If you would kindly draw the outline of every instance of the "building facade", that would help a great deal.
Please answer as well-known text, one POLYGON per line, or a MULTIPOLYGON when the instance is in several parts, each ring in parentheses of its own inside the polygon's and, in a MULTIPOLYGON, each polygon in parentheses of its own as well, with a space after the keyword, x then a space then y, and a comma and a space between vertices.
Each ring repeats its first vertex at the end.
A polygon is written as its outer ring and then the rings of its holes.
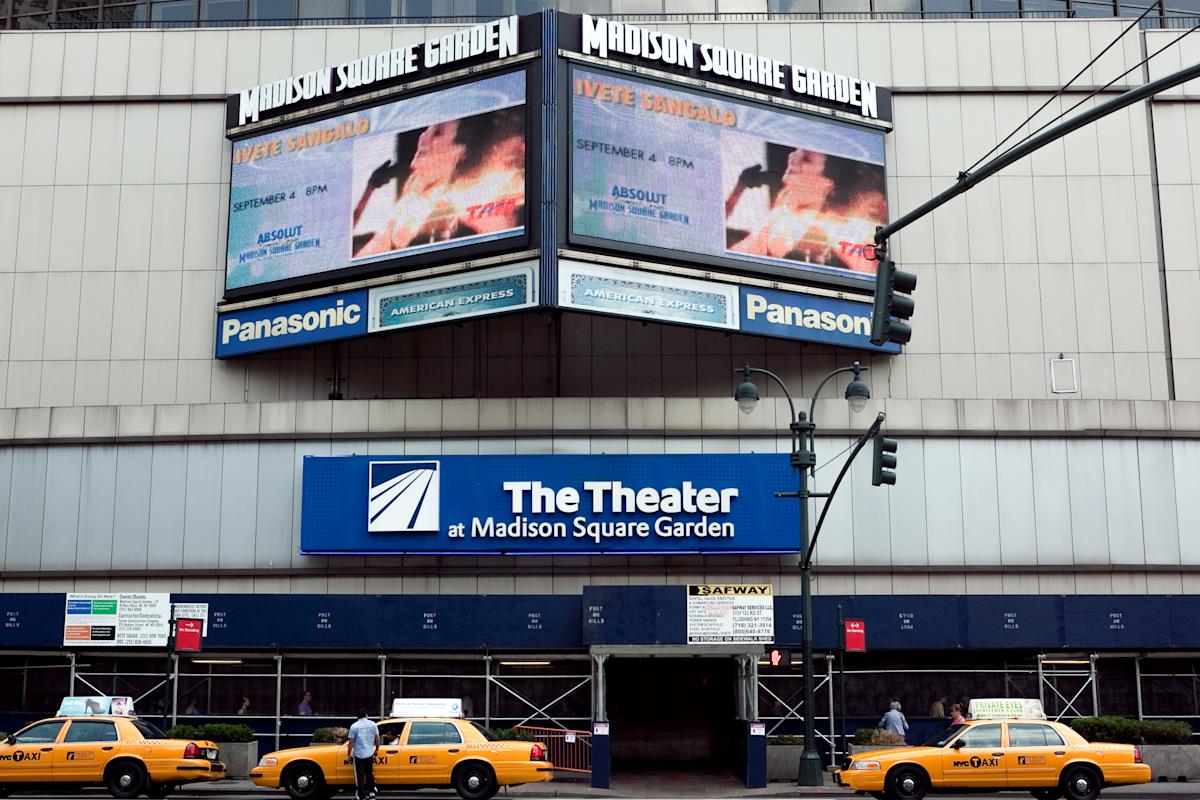
MULTIPOLYGON (((770 585, 774 595, 775 644, 798 647, 798 534, 791 552, 307 553, 301 535, 307 457, 363 455, 398 459, 550 455, 547 478, 588 455, 632 457, 790 453, 788 403, 773 384, 754 414, 742 415, 731 397, 744 363, 779 374, 803 404, 830 370, 860 361, 873 396, 863 414, 852 415, 832 382, 817 403, 817 491, 828 491, 853 441, 880 411, 900 448, 897 485, 873 487, 869 459, 856 461, 831 508, 814 557, 820 703, 824 729, 836 710, 832 661, 839 613, 868 621, 868 654, 849 656, 848 710, 864 720, 899 695, 915 717, 939 696, 1041 696, 1055 714, 1098 712, 1200 719, 1193 690, 1200 585, 1199 115, 1194 82, 1104 118, 1035 153, 898 234, 891 256, 919 276, 913 338, 900 355, 550 306, 229 358, 214 358, 226 285, 233 156, 225 101, 246 89, 436 38, 462 25, 390 23, 216 27, 215 3, 153 3, 121 11, 124 20, 179 21, 179 28, 23 29, 27 3, 2 5, 13 30, 0 33, 0 576, 8 620, 0 710, 13 725, 68 693, 133 694, 172 717, 192 703, 207 717, 229 717, 250 696, 253 722, 268 745, 304 741, 315 723, 295 713, 307 689, 326 719, 407 693, 467 698, 468 714, 494 725, 553 723, 584 729, 594 720, 612 719, 614 756, 630 759, 663 732, 696 731, 689 752, 720 753, 735 718, 767 720, 772 733, 795 724, 797 668, 743 665, 754 677, 737 705, 738 657, 763 647, 687 649, 684 585, 770 585), (165 697, 162 649, 73 646, 63 637, 64 597, 68 593, 170 593, 173 601, 208 603, 208 658, 175 656, 165 697), (695 652, 713 656, 703 671, 651 656, 695 652), (595 613, 630 624, 623 631, 597 632, 587 621, 595 613), (713 692, 709 716, 684 711, 699 692, 713 692)), ((1133 29, 1106 5, 1103 19, 774 19, 745 8, 701 15, 631 7, 641 27, 891 88, 892 128, 884 137, 887 205, 893 219, 950 184, 1014 128, 1019 139, 1077 104, 1082 109, 1198 60, 1200 44, 1161 23, 1133 29)), ((390 17, 410 10, 349 10, 349 17, 390 17)), ((116 7, 88 11, 115 24, 116 7)))

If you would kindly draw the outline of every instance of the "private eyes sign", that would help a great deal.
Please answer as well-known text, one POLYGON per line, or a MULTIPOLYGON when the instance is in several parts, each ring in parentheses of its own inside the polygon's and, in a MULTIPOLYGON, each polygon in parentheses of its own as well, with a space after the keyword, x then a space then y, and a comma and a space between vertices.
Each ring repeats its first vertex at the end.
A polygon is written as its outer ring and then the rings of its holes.
POLYGON ((756 552, 796 552, 799 504, 774 495, 789 489, 792 478, 786 455, 770 454, 664 456, 445 456, 423 459, 352 456, 304 458, 301 551, 308 554, 396 553, 485 554, 756 552))

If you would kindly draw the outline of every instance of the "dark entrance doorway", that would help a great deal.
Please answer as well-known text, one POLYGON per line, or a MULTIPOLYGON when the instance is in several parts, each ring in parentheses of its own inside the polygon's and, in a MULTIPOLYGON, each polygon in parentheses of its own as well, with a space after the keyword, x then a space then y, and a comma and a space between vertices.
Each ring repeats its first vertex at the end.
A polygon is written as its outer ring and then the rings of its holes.
POLYGON ((736 772, 741 746, 740 728, 736 718, 736 661, 731 657, 616 657, 607 662, 608 717, 612 725, 612 751, 613 773, 684 768, 689 771, 736 772))

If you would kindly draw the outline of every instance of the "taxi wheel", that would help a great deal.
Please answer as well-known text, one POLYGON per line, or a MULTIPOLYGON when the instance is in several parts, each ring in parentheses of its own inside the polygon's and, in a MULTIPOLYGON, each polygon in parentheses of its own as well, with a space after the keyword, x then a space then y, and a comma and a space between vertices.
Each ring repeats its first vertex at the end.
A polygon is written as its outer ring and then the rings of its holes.
POLYGON ((284 787, 292 800, 315 800, 322 797, 327 789, 322 773, 316 765, 309 763, 302 763, 291 766, 285 773, 283 777, 284 787))
POLYGON ((124 761, 110 766, 105 775, 105 784, 112 797, 124 800, 131 798, 135 798, 146 790, 147 777, 144 769, 140 764, 130 761, 124 761))
POLYGON ((1061 786, 1064 796, 1070 800, 1096 800, 1100 795, 1101 783, 1095 771, 1087 767, 1080 767, 1067 768, 1061 779, 1061 786))
POLYGON ((897 800, 922 800, 927 794, 929 787, 929 782, 925 772, 917 767, 901 766, 888 775, 886 783, 886 793, 888 797, 897 800))
POLYGON ((463 800, 490 800, 498 791, 498 786, 494 774, 489 766, 476 763, 470 763, 459 767, 455 772, 452 781, 454 789, 463 800))

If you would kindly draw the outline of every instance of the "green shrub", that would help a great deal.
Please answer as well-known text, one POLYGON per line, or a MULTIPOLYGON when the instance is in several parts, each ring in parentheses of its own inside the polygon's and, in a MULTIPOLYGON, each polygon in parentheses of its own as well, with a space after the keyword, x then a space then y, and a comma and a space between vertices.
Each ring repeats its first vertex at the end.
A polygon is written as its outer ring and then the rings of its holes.
POLYGON ((180 723, 173 726, 166 731, 166 737, 170 739, 193 739, 200 738, 199 729, 194 726, 180 723))
POLYGON ((534 741, 536 738, 534 733, 530 731, 511 728, 501 728, 499 729, 493 729, 492 732, 499 740, 534 741))
POLYGON ((200 727, 198 737, 220 743, 243 743, 255 741, 254 731, 250 727, 243 724, 209 723, 200 727))
POLYGON ((1145 744, 1191 744, 1193 733, 1191 726, 1187 722, 1176 720, 1150 720, 1141 722, 1141 733, 1145 744))
POLYGON ((853 744, 858 745, 867 745, 871 743, 871 739, 877 729, 873 728, 861 728, 856 730, 853 739, 853 744))
POLYGON ((770 746, 803 745, 804 741, 804 736, 788 735, 776 735, 768 738, 767 744, 770 746))
POLYGON ((312 738, 312 744, 325 744, 329 743, 340 744, 346 742, 348 735, 348 729, 345 727, 321 727, 314 730, 312 738))
POLYGON ((1101 716, 1099 717, 1082 717, 1072 720, 1071 727, 1084 738, 1090 742, 1101 742, 1135 744, 1142 744, 1142 724, 1135 720, 1112 716, 1101 716))
POLYGON ((879 728, 860 728, 855 733, 853 744, 863 746, 888 746, 905 744, 904 736, 879 728))

